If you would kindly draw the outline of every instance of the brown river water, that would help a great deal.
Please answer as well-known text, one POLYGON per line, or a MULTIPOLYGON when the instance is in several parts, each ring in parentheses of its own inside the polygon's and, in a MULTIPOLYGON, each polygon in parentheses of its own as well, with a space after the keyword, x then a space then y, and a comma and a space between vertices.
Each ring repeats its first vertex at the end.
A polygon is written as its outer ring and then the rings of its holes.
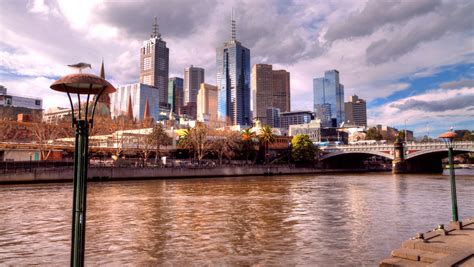
MULTIPOLYGON (((89 183, 87 215, 86 250, 86 265, 132 266, 155 265, 178 266, 224 265, 295 266, 376 265, 405 240, 420 232, 428 231, 440 223, 447 223, 451 217, 450 191, 448 175, 393 175, 389 173, 362 173, 356 174, 295 175, 264 177, 248 177, 102 182, 89 183)), ((48 184, 0 185, 0 265, 69 265, 70 245, 72 183, 67 183, 48 184)), ((457 174, 457 187, 460 218, 474 217, 474 171, 457 174)))

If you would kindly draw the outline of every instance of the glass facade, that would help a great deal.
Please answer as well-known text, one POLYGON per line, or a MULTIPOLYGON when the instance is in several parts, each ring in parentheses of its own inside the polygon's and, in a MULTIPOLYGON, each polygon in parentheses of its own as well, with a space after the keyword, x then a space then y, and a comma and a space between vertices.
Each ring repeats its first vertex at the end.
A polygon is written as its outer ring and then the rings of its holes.
POLYGON ((314 110, 317 118, 321 120, 323 127, 336 126, 343 122, 345 118, 344 109, 344 85, 339 83, 339 72, 336 70, 330 70, 325 72, 323 78, 317 78, 313 80, 314 100, 314 110))
POLYGON ((251 125, 252 120, 250 110, 250 50, 241 45, 238 41, 232 40, 225 43, 224 46, 217 49, 217 75, 218 97, 218 115, 219 119, 233 125, 251 125))
POLYGON ((123 85, 117 87, 117 92, 110 94, 111 100, 111 111, 112 117, 116 118, 123 115, 126 115, 128 108, 129 99, 131 99, 133 116, 135 120, 143 120, 144 116, 145 109, 145 105, 148 98, 149 106, 150 116, 156 120, 158 120, 159 116, 159 90, 156 88, 145 84, 138 83, 134 84, 123 85))
POLYGON ((181 114, 181 108, 183 105, 183 79, 178 77, 173 77, 169 79, 168 88, 168 103, 171 107, 173 112, 176 114, 181 114))

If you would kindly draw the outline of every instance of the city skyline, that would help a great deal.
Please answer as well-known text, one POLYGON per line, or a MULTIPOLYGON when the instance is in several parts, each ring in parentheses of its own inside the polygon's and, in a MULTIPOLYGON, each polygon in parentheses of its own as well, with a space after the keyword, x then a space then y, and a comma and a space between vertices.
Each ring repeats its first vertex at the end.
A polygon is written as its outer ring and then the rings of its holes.
POLYGON ((472 39, 469 33, 472 29, 473 2, 424 1, 408 2, 347 1, 342 4, 302 2, 204 2, 202 6, 197 7, 188 2, 88 3, 77 6, 61 1, 31 1, 22 3, 0 2, 2 13, 0 20, 1 48, 0 82, 12 92, 24 95, 33 95, 29 88, 36 87, 35 95, 43 97, 45 107, 59 105, 65 98, 50 91, 48 85, 57 77, 71 72, 65 65, 81 61, 90 62, 93 67, 92 72, 98 74, 101 59, 104 58, 109 79, 116 84, 136 83, 140 65, 137 51, 149 35, 154 16, 158 17, 161 32, 170 50, 170 76, 180 76, 184 67, 194 64, 206 68, 206 82, 215 85, 215 49, 229 38, 230 9, 235 6, 238 23, 237 33, 239 40, 252 51, 251 65, 261 63, 272 64, 291 73, 292 101, 291 105, 293 110, 311 110, 312 79, 331 69, 339 69, 347 96, 356 94, 367 101, 369 125, 382 123, 403 129, 405 123, 419 135, 428 133, 432 136, 453 126, 457 129, 473 127, 474 123, 474 75, 472 39), (176 10, 190 16, 173 15, 165 10, 176 10), (146 8, 140 20, 133 14, 146 8), (202 14, 221 14, 218 16, 202 16, 202 14))

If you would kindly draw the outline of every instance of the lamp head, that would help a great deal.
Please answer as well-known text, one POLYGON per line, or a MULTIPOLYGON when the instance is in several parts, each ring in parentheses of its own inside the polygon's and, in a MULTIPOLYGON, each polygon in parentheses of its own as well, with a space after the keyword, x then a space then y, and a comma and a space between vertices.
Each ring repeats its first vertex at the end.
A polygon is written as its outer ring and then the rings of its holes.
POLYGON ((440 135, 439 138, 443 139, 448 149, 449 148, 453 148, 454 140, 457 136, 457 134, 455 132, 451 131, 447 132, 446 132, 440 135))

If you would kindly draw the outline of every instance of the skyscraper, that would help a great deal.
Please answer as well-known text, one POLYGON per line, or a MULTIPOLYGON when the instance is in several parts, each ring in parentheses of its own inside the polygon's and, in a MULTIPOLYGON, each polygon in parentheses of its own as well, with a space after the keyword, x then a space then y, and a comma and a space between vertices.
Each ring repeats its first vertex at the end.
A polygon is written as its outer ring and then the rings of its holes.
POLYGON ((158 27, 156 16, 155 18, 155 22, 153 26, 153 32, 149 39, 144 42, 140 52, 140 83, 146 84, 155 87, 159 90, 160 100, 160 106, 168 107, 168 88, 169 66, 169 50, 166 46, 166 42, 162 40, 158 27))
POLYGON ((347 124, 351 125, 362 126, 366 127, 367 125, 367 116, 366 101, 362 99, 358 98, 357 94, 356 95, 350 96, 349 102, 345 102, 345 120, 347 124))
POLYGON ((266 120, 267 114, 267 108, 273 107, 278 109, 282 112, 290 112, 290 77, 289 72, 282 70, 273 70, 272 65, 264 64, 255 64, 252 68, 252 84, 253 106, 253 117, 260 120, 264 124, 269 124, 270 122, 266 120))
POLYGON ((222 47, 217 48, 216 54, 217 72, 218 102, 218 115, 219 119, 233 125, 251 125, 250 100, 250 50, 236 40, 235 27, 235 21, 232 13, 231 24, 231 39, 225 43, 222 47))
POLYGON ((314 100, 314 110, 316 114, 316 118, 320 119, 324 128, 330 126, 335 127, 344 121, 345 116, 344 113, 344 85, 339 83, 339 72, 336 70, 329 70, 324 72, 324 77, 320 78, 316 78, 313 80, 314 100))
POLYGON ((205 82, 204 69, 196 67, 195 68, 192 64, 189 68, 185 68, 184 75, 184 104, 187 104, 189 102, 196 102, 197 95, 199 91, 201 84, 205 82))
POLYGON ((179 77, 171 77, 170 79, 169 77, 168 90, 168 102, 171 107, 172 111, 176 114, 180 115, 181 113, 182 106, 184 105, 183 98, 184 93, 183 92, 183 79, 179 77))
POLYGON ((218 96, 217 91, 217 87, 209 84, 202 83, 199 92, 197 96, 197 120, 200 121, 209 123, 209 122, 213 123, 217 122, 217 100, 218 96))

